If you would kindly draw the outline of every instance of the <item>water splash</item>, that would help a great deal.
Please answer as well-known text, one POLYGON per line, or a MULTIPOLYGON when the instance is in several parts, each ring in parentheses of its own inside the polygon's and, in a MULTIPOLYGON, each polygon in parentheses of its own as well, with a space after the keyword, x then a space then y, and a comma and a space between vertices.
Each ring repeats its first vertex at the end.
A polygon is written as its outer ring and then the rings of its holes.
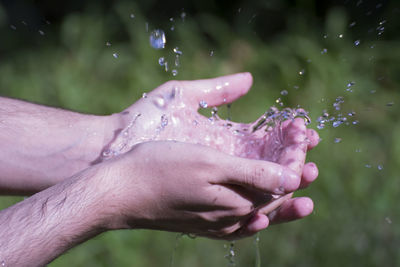
POLYGON ((230 242, 228 246, 226 245, 223 246, 226 248, 228 248, 228 254, 225 255, 225 257, 228 261, 228 266, 236 266, 235 257, 236 256, 235 249, 235 242, 233 241, 231 242, 230 242))
POLYGON ((257 233, 254 238, 255 252, 255 267, 261 267, 261 261, 260 248, 259 244, 260 240, 259 233, 257 233))
POLYGON ((176 235, 175 242, 171 256, 170 263, 170 267, 173 267, 174 265, 175 259, 175 255, 180 241, 184 235, 185 234, 180 233, 176 235))

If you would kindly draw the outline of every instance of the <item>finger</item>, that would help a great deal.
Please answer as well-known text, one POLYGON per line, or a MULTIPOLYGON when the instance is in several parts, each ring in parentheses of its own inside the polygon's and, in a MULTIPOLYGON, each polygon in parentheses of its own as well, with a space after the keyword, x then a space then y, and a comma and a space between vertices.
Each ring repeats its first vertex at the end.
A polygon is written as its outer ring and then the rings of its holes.
POLYGON ((269 219, 266 215, 262 214, 256 213, 246 222, 244 223, 240 223, 240 222, 236 224, 232 227, 229 229, 234 229, 236 228, 237 230, 229 234, 223 234, 218 236, 219 239, 230 240, 236 240, 254 235, 256 233, 267 228, 269 225, 269 219))
POLYGON ((222 105, 223 104, 230 103, 239 98, 247 93, 251 86, 253 81, 252 75, 249 73, 239 73, 231 75, 223 76, 211 79, 198 80, 192 81, 182 81, 180 82, 184 90, 184 98, 192 107, 198 108, 201 101, 209 107, 222 105))
POLYGON ((243 187, 238 185, 228 184, 222 185, 215 185, 217 186, 215 190, 217 190, 215 193, 219 196, 215 198, 216 200, 223 199, 227 206, 232 205, 237 205, 237 201, 240 196, 241 203, 240 203, 242 207, 246 205, 253 208, 257 208, 271 201, 272 195, 268 193, 265 193, 261 191, 243 187), (219 189, 219 187, 223 187, 223 190, 219 189), (245 200, 248 203, 244 203, 245 200))
POLYGON ((295 220, 300 219, 307 216, 312 213, 314 205, 311 199, 306 197, 298 197, 300 198, 295 198, 285 201, 280 207, 280 208, 270 213, 268 216, 271 224, 276 224, 295 220))
POLYGON ((285 195, 274 200, 268 203, 263 206, 258 208, 258 213, 265 214, 267 215, 275 210, 286 201, 290 199, 291 198, 293 194, 291 193, 286 195, 285 195))
POLYGON ((286 121, 282 126, 282 132, 284 149, 283 149, 280 157, 277 162, 291 169, 300 175, 302 171, 305 159, 307 146, 306 139, 306 127, 303 118, 297 118, 287 123, 286 121))
POLYGON ((249 159, 229 156, 220 161, 221 170, 225 171, 216 183, 223 184, 233 184, 260 191, 264 193, 278 194, 278 195, 292 192, 298 188, 300 184, 300 175, 288 168, 276 163, 266 161, 249 159))
POLYGON ((304 165, 302 177, 300 185, 300 188, 305 188, 311 183, 318 177, 318 169, 315 163, 311 162, 309 162, 304 165))
POLYGON ((259 213, 256 213, 243 228, 244 229, 242 234, 247 235, 252 235, 262 230, 266 229, 269 225, 269 220, 267 216, 263 214, 259 213))
POLYGON ((262 230, 266 229, 269 225, 269 219, 266 215, 257 213, 251 217, 247 223, 242 226, 241 227, 241 228, 229 235, 223 237, 223 239, 230 240, 236 240, 251 236, 262 230))
POLYGON ((318 145, 320 139, 318 133, 313 129, 307 129, 307 138, 309 142, 308 145, 307 149, 309 150, 313 149, 316 145, 318 145))

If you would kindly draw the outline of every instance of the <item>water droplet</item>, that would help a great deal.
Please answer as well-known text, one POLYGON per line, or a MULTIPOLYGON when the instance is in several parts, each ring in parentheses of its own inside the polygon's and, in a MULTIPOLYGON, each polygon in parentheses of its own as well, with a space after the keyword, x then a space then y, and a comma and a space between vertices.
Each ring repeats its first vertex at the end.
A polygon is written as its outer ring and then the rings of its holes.
POLYGON ((17 29, 15 25, 10 25, 10 27, 12 30, 16 30, 17 29))
POLYGON ((158 61, 159 65, 162 66, 165 64, 165 58, 164 57, 160 57, 158 61))
POLYGON ((39 34, 43 36, 44 35, 45 35, 44 31, 40 30, 39 31, 38 30, 39 34))
POLYGON ((211 57, 214 55, 214 51, 212 49, 209 54, 211 57))
POLYGON ((305 70, 303 69, 299 71, 299 75, 304 75, 305 74, 305 70))
POLYGON ((175 26, 173 24, 170 28, 171 31, 174 31, 175 30, 175 26))
POLYGON ((106 46, 110 47, 111 45, 111 43, 107 41, 106 44, 106 46))
POLYGON ((145 29, 147 33, 149 30, 149 24, 147 21, 145 24, 145 29))
POLYGON ((113 53, 113 57, 116 58, 120 57, 119 56, 117 53, 113 53))
POLYGON ((376 93, 376 90, 371 90, 370 93, 372 94, 376 93))
POLYGON ((337 100, 333 103, 333 107, 334 106, 336 110, 340 110, 341 108, 341 104, 345 103, 344 102, 344 97, 340 96, 339 96, 335 99, 337 100))
POLYGON ((171 72, 173 76, 177 76, 178 72, 176 69, 173 69, 171 72))
POLYGON ((343 34, 339 34, 338 36, 339 38, 343 38, 344 35, 343 34))
POLYGON ((218 112, 218 108, 217 107, 213 107, 211 111, 212 118, 213 117, 215 117, 216 116, 218 112))
POLYGON ((154 105, 159 108, 161 108, 161 109, 165 107, 166 103, 165 99, 161 96, 157 96, 159 97, 155 97, 153 101, 154 105))
POLYGON ((178 47, 174 47, 176 48, 173 48, 173 52, 179 55, 182 55, 183 54, 182 51, 180 51, 178 47))
POLYGON ((354 20, 353 22, 349 24, 349 26, 350 28, 355 26, 356 24, 356 22, 354 20))
POLYGON ((349 82, 347 85, 346 91, 351 92, 353 92, 353 88, 352 88, 354 84, 355 86, 355 82, 349 82))
POLYGON ((335 138, 334 141, 334 143, 339 143, 343 140, 340 138, 335 138))
POLYGON ((283 90, 280 92, 282 96, 283 94, 284 96, 288 95, 288 91, 287 90, 283 90))
POLYGON ((105 157, 111 157, 109 156, 113 155, 113 151, 110 149, 106 149, 102 152, 102 156, 105 157))
POLYGON ((131 20, 132 19, 136 18, 135 17, 135 16, 132 12, 130 15, 131 20))
POLYGON ((157 49, 161 49, 165 48, 166 40, 165 34, 163 30, 159 29, 155 29, 157 30, 152 31, 149 38, 150 44, 153 48, 157 49))
POLYGON ((360 121, 356 120, 352 122, 353 125, 357 125, 359 122, 360 121))
POLYGON ((164 128, 168 125, 168 119, 166 115, 165 114, 161 116, 161 127, 164 128))
POLYGON ((356 115, 357 114, 353 111, 352 111, 348 113, 348 116, 352 117, 356 115))
POLYGON ((142 98, 147 98, 148 96, 148 94, 147 93, 143 93, 142 96, 142 98))
POLYGON ((360 40, 356 40, 355 42, 354 40, 354 45, 357 46, 361 45, 360 44, 360 40))
POLYGON ((360 153, 362 150, 358 148, 354 151, 357 153, 360 153))
POLYGON ((325 39, 329 36, 326 34, 324 34, 323 37, 325 39))
POLYGON ((175 59, 175 63, 174 61, 176 67, 179 67, 180 65, 179 55, 176 55, 175 59))
POLYGON ((186 17, 186 13, 184 12, 182 12, 180 16, 182 20, 183 21, 184 21, 186 17))
POLYGON ((207 102, 203 100, 202 99, 199 103, 199 106, 202 108, 207 108, 208 106, 207 102))
POLYGON ((379 165, 378 164, 377 169, 381 171, 382 169, 383 171, 383 165, 379 165))
POLYGON ((274 101, 281 106, 283 106, 284 105, 281 99, 282 98, 279 98, 274 101))
POLYGON ((366 169, 367 168, 371 168, 372 166, 369 164, 365 164, 366 169))
POLYGON ((167 73, 169 69, 168 65, 168 62, 165 61, 164 65, 164 69, 167 73))
POLYGON ((325 54, 329 51, 325 48, 324 48, 321 50, 321 54, 325 54))
POLYGON ((337 127, 339 126, 344 122, 340 121, 334 121, 332 124, 332 126, 336 128, 337 127))
POLYGON ((389 217, 385 217, 385 221, 389 224, 392 224, 392 221, 389 217))

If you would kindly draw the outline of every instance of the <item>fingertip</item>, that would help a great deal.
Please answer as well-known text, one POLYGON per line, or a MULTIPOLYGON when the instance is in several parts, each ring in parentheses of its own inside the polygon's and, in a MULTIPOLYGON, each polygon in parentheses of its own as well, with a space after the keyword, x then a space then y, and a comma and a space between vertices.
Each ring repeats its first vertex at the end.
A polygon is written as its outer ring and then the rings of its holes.
POLYGON ((296 216, 296 218, 302 218, 307 216, 311 214, 313 210, 314 206, 314 204, 312 200, 310 198, 306 197, 301 197, 293 199, 293 205, 296 216))
POLYGON ((271 223, 275 224, 282 223, 299 219, 303 218, 311 214, 313 210, 314 206, 313 202, 310 198, 306 197, 299 197, 297 198, 291 199, 283 203, 280 208, 273 212, 270 216, 271 223))
POLYGON ((246 226, 246 231, 249 233, 255 233, 267 228, 269 225, 269 220, 267 216, 263 214, 257 213, 252 217, 246 226))
POLYGON ((308 150, 310 150, 316 146, 317 146, 320 140, 319 135, 314 129, 307 129, 307 138, 309 142, 308 146, 308 150))
POLYGON ((305 164, 303 169, 301 183, 300 187, 303 188, 307 187, 308 185, 317 179, 319 173, 318 168, 314 162, 310 162, 305 164))

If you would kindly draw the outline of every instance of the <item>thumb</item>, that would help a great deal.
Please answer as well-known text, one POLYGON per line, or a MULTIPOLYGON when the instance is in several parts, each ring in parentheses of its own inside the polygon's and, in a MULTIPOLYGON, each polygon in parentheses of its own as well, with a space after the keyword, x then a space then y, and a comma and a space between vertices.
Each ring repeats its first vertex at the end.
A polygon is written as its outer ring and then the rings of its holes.
POLYGON ((231 75, 228 75, 210 79, 187 81, 182 81, 180 82, 184 90, 184 96, 186 101, 193 107, 198 108, 200 101, 206 107, 218 106, 223 104, 230 103, 234 101, 247 93, 251 86, 253 81, 252 75, 247 72, 245 73, 239 73, 231 75))

